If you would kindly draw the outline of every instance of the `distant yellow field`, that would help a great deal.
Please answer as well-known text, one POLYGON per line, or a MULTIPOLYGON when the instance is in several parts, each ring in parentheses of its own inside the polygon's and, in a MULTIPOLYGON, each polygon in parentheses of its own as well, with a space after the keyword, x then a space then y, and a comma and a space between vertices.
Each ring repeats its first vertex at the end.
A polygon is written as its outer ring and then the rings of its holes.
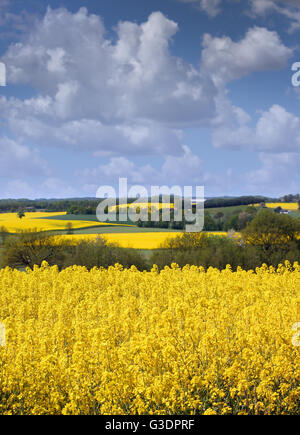
MULTIPOLYGON (((57 216, 61 216, 66 215, 66 212, 25 212, 25 216, 22 220, 26 219, 39 218, 43 218, 57 216)), ((16 220, 21 220, 17 217, 17 213, 1 213, 0 216, 0 221, 4 219, 13 220, 18 219, 16 220)))
MULTIPOLYGON (((125 248, 142 249, 158 249, 163 242, 172 236, 173 238, 183 233, 171 232, 150 232, 148 233, 127 233, 105 234, 101 234, 101 237, 105 238, 108 242, 117 244, 121 247, 125 248)), ((95 240, 100 235, 93 234, 89 235, 67 235, 57 236, 60 238, 57 240, 67 240, 75 242, 73 243, 79 242, 85 240, 95 240)))
MULTIPOLYGON (((151 250, 160 248, 161 246, 167 239, 174 238, 183 234, 182 232, 151 232, 147 233, 125 233, 105 234, 101 234, 101 237, 105 238, 108 242, 117 244, 123 248, 127 248, 151 250)), ((92 234, 87 235, 63 235, 56 237, 57 242, 65 240, 71 241, 75 243, 85 240, 95 240, 100 235, 92 234)), ((225 236, 228 234, 225 232, 210 232, 206 234, 213 235, 225 236)))
POLYGON ((22 219, 18 218, 17 213, 8 213, 0 214, 0 227, 4 226, 9 232, 16 232, 19 230, 25 230, 36 229, 40 231, 59 230, 64 230, 68 222, 72 223, 73 229, 85 228, 94 226, 109 225, 103 223, 97 222, 74 220, 74 221, 43 219, 38 218, 46 218, 48 217, 65 215, 67 212, 62 212, 58 213, 56 212, 54 213, 25 213, 25 215, 22 219))
MULTIPOLYGON (((279 202, 277 203, 267 203, 265 204, 267 208, 275 208, 280 207, 283 209, 294 211, 299 209, 298 203, 289 203, 279 202)), ((259 206, 259 204, 255 204, 255 206, 259 206)))

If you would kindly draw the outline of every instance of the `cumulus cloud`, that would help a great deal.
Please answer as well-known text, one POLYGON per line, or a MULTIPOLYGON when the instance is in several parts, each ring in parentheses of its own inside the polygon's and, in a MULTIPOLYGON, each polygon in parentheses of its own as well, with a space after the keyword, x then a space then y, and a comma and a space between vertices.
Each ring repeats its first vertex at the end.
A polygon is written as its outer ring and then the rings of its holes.
POLYGON ((191 183, 201 185, 205 184, 207 182, 211 181, 212 175, 205 171, 205 167, 204 163, 200 158, 200 157, 194 154, 189 147, 185 146, 183 148, 184 151, 183 156, 178 157, 174 156, 167 156, 165 161, 162 167, 162 173, 166 183, 167 179, 170 184, 182 184, 191 183))
POLYGON ((12 44, 3 58, 7 66, 7 82, 30 85, 37 90, 39 96, 23 101, 1 99, 0 110, 10 126, 16 133, 25 135, 29 139, 80 147, 92 147, 99 151, 119 151, 120 147, 134 153, 165 152, 172 154, 180 152, 181 140, 180 129, 189 126, 200 126, 216 115, 214 98, 217 90, 208 74, 171 55, 169 51, 169 42, 178 30, 177 24, 159 12, 152 13, 147 21, 140 25, 130 22, 119 22, 117 29, 117 41, 113 43, 107 39, 104 26, 100 17, 89 13, 82 7, 75 15, 65 9, 53 10, 49 8, 45 16, 22 43, 12 44))
POLYGON ((98 167, 91 169, 90 168, 77 172, 86 185, 90 184, 94 186, 98 183, 97 189, 102 184, 107 184, 109 183, 114 184, 118 178, 127 178, 131 184, 145 184, 151 182, 150 180, 155 180, 160 173, 150 165, 137 166, 134 162, 125 157, 113 157, 105 164, 99 165, 98 167))
POLYGON ((210 35, 205 35, 203 43, 204 47, 202 54, 202 64, 207 71, 211 71, 211 75, 219 93, 215 99, 217 115, 212 122, 213 132, 213 146, 234 149, 269 150, 275 152, 280 152, 288 146, 293 150, 298 148, 296 131, 298 127, 297 118, 280 106, 275 105, 267 112, 262 115, 255 129, 250 127, 251 118, 242 108, 235 105, 229 100, 226 84, 231 81, 247 76, 254 72, 280 69, 286 67, 289 58, 293 55, 293 50, 285 46, 276 32, 259 27, 255 27, 248 30, 245 36, 240 41, 235 41, 226 36, 214 38, 210 35), (291 137, 291 140, 284 141, 284 137, 291 137))
MULTIPOLYGON (((164 153, 169 153, 177 155, 182 152, 181 142, 183 134, 180 130, 168 128, 156 122, 152 122, 148 121, 117 124, 107 124, 96 119, 89 119, 69 120, 58 125, 54 122, 46 122, 42 116, 34 116, 30 113, 27 118, 25 108, 23 103, 18 110, 14 103, 12 109, 10 105, 4 105, 6 108, 6 116, 10 114, 8 120, 8 124, 11 130, 19 137, 47 146, 61 147, 72 150, 87 151, 92 151, 99 156, 119 154, 136 155, 154 155, 164 153)), ((1 111, 1 101, 0 103, 0 113, 1 111)))
POLYGON ((285 46, 281 41, 277 32, 260 27, 255 27, 248 30, 244 38, 237 42, 233 41, 230 37, 226 36, 220 37, 213 37, 207 33, 203 40, 202 63, 206 70, 211 72, 214 82, 218 86, 232 80, 237 79, 250 74, 254 72, 280 69, 286 66, 288 59, 293 55, 293 50, 285 46))
POLYGON ((170 55, 169 43, 178 30, 178 25, 159 12, 152 13, 145 23, 120 22, 117 27, 117 37, 114 43, 108 39, 101 17, 88 13, 85 7, 73 14, 65 9, 48 9, 46 15, 21 42, 11 45, 3 59, 7 66, 7 83, 31 85, 37 92, 37 96, 23 100, 0 98, 0 115, 14 134, 20 139, 40 144, 78 149, 92 150, 100 155, 141 154, 183 155, 183 128, 207 126, 216 121, 220 112, 221 87, 227 82, 257 71, 277 69, 284 66, 292 51, 282 44, 277 33, 256 27, 249 30, 244 38, 235 43, 230 37, 214 38, 207 34, 204 38, 201 68, 196 68, 182 59, 170 55))
POLYGON ((289 112, 282 106, 275 104, 269 110, 262 113, 254 128, 251 128, 247 123, 247 119, 240 119, 236 127, 224 125, 216 128, 214 132, 213 139, 214 146, 218 147, 235 148, 239 149, 246 148, 255 151, 261 151, 273 153, 292 152, 300 152, 300 136, 299 138, 300 121, 299 117, 289 112))
MULTIPOLYGON (((28 166, 33 172, 46 171, 44 162, 28 143, 34 146, 49 146, 88 151, 98 158, 109 158, 108 164, 81 171, 82 181, 88 189, 99 184, 99 179, 112 181, 121 176, 128 176, 133 184, 145 184, 150 180, 160 184, 208 184, 223 187, 222 180, 207 173, 200 158, 184 145, 184 128, 214 127, 213 142, 215 147, 244 148, 272 153, 285 151, 294 152, 300 148, 295 134, 299 127, 299 119, 280 106, 274 105, 269 111, 262 114, 255 128, 250 126, 251 119, 243 109, 232 104, 228 97, 226 84, 257 71, 276 70, 284 67, 293 51, 282 43, 278 34, 261 27, 253 27, 237 42, 228 37, 214 37, 208 34, 204 37, 201 64, 197 67, 171 54, 169 46, 179 26, 160 12, 152 13, 144 23, 119 22, 113 42, 109 40, 102 19, 82 8, 74 14, 63 8, 54 10, 48 8, 47 12, 18 43, 12 43, 2 59, 7 65, 8 84, 22 84, 34 89, 34 96, 24 99, 0 97, 0 116, 3 126, 15 136, 15 140, 6 144, 6 149, 12 149, 11 156, 15 155, 16 169, 12 176, 16 184, 13 189, 24 184, 24 191, 30 192, 33 186, 18 178, 18 169, 22 175, 23 167, 28 166), (133 160, 133 156, 164 155, 159 170, 147 163, 139 167, 133 160)), ((56 189, 71 194, 72 190, 63 186, 60 180, 49 178, 51 174, 46 174, 47 182, 40 190, 49 194, 56 189)), ((207 8, 218 8, 221 2, 201 2, 203 9, 207 8)), ((10 158, 0 146, 3 163, 10 158)))
POLYGON ((82 170, 77 173, 85 186, 93 187, 109 183, 114 184, 119 177, 124 177, 128 179, 129 184, 141 184, 146 186, 153 185, 203 185, 207 183, 211 183, 215 186, 219 182, 221 183, 219 178, 214 176, 206 170, 203 162, 198 156, 193 153, 189 147, 183 145, 183 156, 178 157, 174 156, 166 156, 158 169, 149 164, 143 165, 138 165, 130 159, 123 157, 114 157, 110 158, 107 164, 102 164, 95 168, 82 170))

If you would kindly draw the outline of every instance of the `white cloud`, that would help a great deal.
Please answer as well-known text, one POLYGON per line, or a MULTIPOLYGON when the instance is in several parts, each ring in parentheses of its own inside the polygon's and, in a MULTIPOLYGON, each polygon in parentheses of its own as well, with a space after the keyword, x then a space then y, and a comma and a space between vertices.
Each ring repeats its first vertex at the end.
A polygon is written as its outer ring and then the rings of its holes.
POLYGON ((160 152, 172 154, 180 152, 182 135, 179 130, 187 126, 201 126, 215 116, 215 104, 214 100, 217 90, 206 72, 198 70, 181 59, 172 56, 169 51, 169 42, 178 30, 178 25, 159 12, 151 14, 148 20, 140 25, 130 22, 119 22, 117 29, 117 40, 115 44, 108 40, 100 16, 90 15, 84 7, 74 14, 64 9, 53 10, 49 8, 46 15, 23 42, 11 45, 3 59, 7 66, 7 83, 28 84, 37 90, 38 96, 24 101, 1 98, 0 111, 12 130, 20 136, 43 143, 88 148, 101 152, 113 152, 122 149, 126 153, 155 153, 160 152))
POLYGON ((49 169, 47 163, 42 159, 37 151, 6 137, 0 137, 0 177, 11 177, 23 175, 38 176, 49 174, 49 169))
POLYGON ((139 25, 132 22, 119 22, 117 29, 117 40, 113 44, 106 36, 105 29, 100 17, 89 13, 82 7, 75 15, 65 9, 49 10, 22 42, 11 45, 3 59, 7 66, 8 83, 27 84, 36 89, 38 96, 23 100, 0 98, 0 115, 19 140, 26 140, 41 145, 64 147, 71 149, 89 149, 101 155, 160 154, 183 155, 183 128, 209 126, 220 114, 220 101, 223 97, 222 85, 227 81, 238 78, 256 71, 277 69, 284 66, 292 51, 282 44, 277 33, 256 27, 249 30, 244 38, 236 43, 227 37, 215 38, 205 35, 201 67, 197 69, 179 58, 172 56, 169 50, 169 42, 178 30, 177 24, 159 12, 152 13, 146 22, 139 25))
POLYGON ((292 22, 289 29, 292 32, 300 29, 300 5, 299 0, 251 0, 251 4, 252 12, 255 16, 263 16, 269 13, 273 12, 280 14, 284 16, 292 22))
MULTIPOLYGON (((241 40, 233 41, 229 36, 213 37, 207 34, 204 39, 201 66, 197 67, 171 55, 169 46, 179 26, 159 12, 153 13, 145 23, 121 22, 117 26, 115 43, 109 39, 100 16, 89 14, 84 7, 74 14, 64 9, 53 10, 49 8, 46 14, 19 43, 12 44, 2 59, 7 65, 8 83, 30 85, 36 92, 35 97, 23 99, 0 97, 0 115, 3 125, 17 138, 0 149, 3 167, 12 167, 12 183, 7 192, 24 185, 24 192, 31 192, 34 197, 39 195, 33 186, 24 182, 27 172, 46 174, 46 166, 37 153, 24 144, 64 147, 70 150, 90 150, 95 157, 109 157, 109 162, 91 170, 82 171, 82 190, 125 175, 135 184, 185 184, 206 184, 223 189, 224 180, 207 172, 200 158, 184 145, 184 128, 192 127, 212 126, 214 130, 213 143, 216 147, 244 148, 271 153, 298 152, 300 144, 297 136, 300 126, 299 118, 277 105, 272 106, 269 111, 262 113, 256 127, 251 127, 249 115, 241 108, 231 104, 225 87, 227 83, 258 71, 276 70, 284 67, 293 51, 282 43, 278 34, 261 27, 251 28, 241 40), (149 164, 137 165, 131 158, 142 155, 163 155, 161 167, 157 169, 149 164)), ((40 196, 55 196, 55 190, 62 192, 67 196, 79 194, 59 180, 51 178, 47 172, 45 182, 39 185, 40 196)), ((212 16, 216 14, 221 2, 201 2, 202 8, 212 16)))
MULTIPOLYGON (((243 3, 247 5, 246 13, 254 18, 261 16, 265 17, 269 13, 277 13, 283 15, 292 22, 289 29, 292 32, 300 29, 300 5, 299 0, 249 0, 249 2, 243 1, 243 3), (249 6, 250 2, 250 11, 248 10, 249 6)), ((222 6, 226 7, 224 0, 176 0, 182 3, 188 3, 194 5, 200 10, 206 12, 211 17, 215 17, 222 12, 222 6)), ((231 3, 241 1, 239 0, 231 0, 231 3)))
POLYGON ((79 171, 78 174, 85 184, 93 184, 98 183, 97 189, 102 184, 116 184, 119 178, 128 178, 129 182, 133 184, 145 184, 154 179, 160 174, 157 171, 149 165, 146 165, 139 167, 130 160, 124 157, 112 157, 107 164, 100 165, 96 168, 79 171))
POLYGON ((211 72, 214 82, 218 86, 232 80, 234 80, 258 71, 263 71, 281 69, 286 65, 288 60, 293 55, 293 50, 287 47, 282 43, 278 34, 274 31, 270 31, 265 28, 255 27, 248 30, 244 38, 235 43, 229 36, 217 37, 213 38, 210 34, 205 34, 203 42, 202 62, 205 69, 211 72))
POLYGON ((299 177, 291 176, 292 173, 297 175, 300 161, 300 157, 299 153, 281 153, 279 154, 259 153, 259 159, 261 163, 261 167, 257 170, 249 171, 245 176, 244 182, 247 187, 249 192, 253 192, 263 194, 263 191, 268 193, 270 195, 278 196, 288 193, 286 192, 297 193, 299 190, 299 177))
POLYGON ((179 0, 180 2, 185 3, 191 3, 195 5, 201 10, 207 13, 209 16, 214 17, 218 15, 221 11, 221 8, 220 8, 222 0, 179 0))
POLYGON ((300 152, 300 138, 299 134, 300 128, 300 118, 289 112, 281 106, 274 104, 268 111, 262 112, 260 117, 254 129, 247 125, 247 119, 238 121, 236 126, 229 126, 225 124, 216 128, 214 132, 213 140, 214 146, 219 147, 236 148, 240 149, 245 148, 255 151, 263 151, 272 153, 295 152, 300 152))
POLYGON ((252 12, 257 15, 263 15, 267 12, 269 12, 273 10, 275 10, 275 6, 276 6, 273 0, 251 0, 252 12))
POLYGON ((102 185, 111 183, 113 185, 117 184, 119 177, 127 177, 129 184, 141 184, 145 186, 156 185, 194 185, 203 185, 209 183, 215 188, 216 183, 221 183, 220 178, 212 176, 205 168, 204 164, 199 157, 192 152, 187 146, 183 146, 183 156, 166 156, 158 169, 148 164, 140 166, 127 158, 123 157, 114 157, 110 158, 107 164, 100 165, 96 168, 79 171, 77 174, 82 181, 84 186, 88 189, 97 185, 97 188, 102 185))
MULTIPOLYGON (((91 119, 69 120, 58 126, 57 123, 44 121, 42 112, 46 106, 35 101, 34 104, 40 106, 40 111, 39 116, 27 115, 26 106, 26 102, 18 109, 16 104, 13 107, 4 105, 6 111, 6 115, 10 115, 8 122, 10 128, 17 136, 37 143, 42 145, 66 148, 72 150, 94 151, 95 155, 118 155, 122 154, 129 155, 135 154, 136 155, 178 154, 182 153, 182 147, 181 145, 183 134, 180 130, 172 129, 158 123, 145 120, 143 123, 138 123, 106 124, 98 120, 91 119)), ((0 102, 0 114, 1 112, 1 100, 0 102)))
POLYGON ((293 54, 293 50, 285 46, 277 33, 260 27, 255 27, 248 30, 244 38, 237 42, 226 36, 214 38, 209 35, 204 36, 204 49, 202 53, 202 62, 207 71, 211 71, 212 77, 219 91, 215 99, 217 111, 217 115, 211 124, 213 128, 213 146, 234 149, 249 149, 255 151, 283 152, 287 149, 293 150, 299 150, 299 146, 296 132, 299 127, 299 119, 278 105, 273 105, 268 112, 263 113, 255 129, 250 126, 251 118, 243 109, 232 104, 228 97, 228 93, 225 85, 230 81, 238 79, 257 71, 264 71, 280 69, 286 65, 289 57, 293 54))
POLYGON ((20 179, 13 179, 7 183, 2 189, 1 194, 2 198, 36 198, 39 197, 35 195, 34 188, 27 182, 20 179))
POLYGON ((205 171, 205 166, 200 157, 196 155, 191 151, 189 147, 185 146, 183 148, 184 152, 183 156, 175 157, 177 156, 167 156, 165 161, 162 167, 162 173, 166 181, 170 184, 194 184, 202 185, 207 182, 211 181, 212 176, 205 171))
POLYGON ((16 39, 28 31, 34 24, 37 18, 37 14, 29 13, 25 10, 23 10, 18 13, 13 13, 13 7, 15 2, 12 0, 0 0, 0 39, 16 39))
POLYGON ((57 178, 53 178, 49 177, 44 179, 44 181, 40 183, 36 183, 30 182, 22 178, 14 178, 10 180, 7 184, 3 186, 1 196, 4 198, 26 198, 30 199, 45 198, 62 198, 79 197, 79 190, 74 187, 68 185, 62 180, 57 178))

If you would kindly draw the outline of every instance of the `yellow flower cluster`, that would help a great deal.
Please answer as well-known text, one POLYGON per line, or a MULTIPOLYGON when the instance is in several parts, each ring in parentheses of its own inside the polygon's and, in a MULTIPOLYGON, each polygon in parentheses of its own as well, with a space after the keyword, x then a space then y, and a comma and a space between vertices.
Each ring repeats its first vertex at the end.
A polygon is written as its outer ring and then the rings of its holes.
POLYGON ((156 266, 149 272, 138 272, 135 267, 125 271, 120 265, 106 269, 88 269, 75 266, 60 272, 56 266, 50 268, 46 263, 23 272, 7 268, 0 271, 0 320, 6 327, 6 347, 0 347, 0 414, 259 414, 299 414, 300 392, 300 347, 295 346, 292 327, 300 318, 300 266, 296 263, 292 266, 287 262, 276 269, 263 266, 255 271, 231 270, 230 265, 223 271, 211 268, 205 272, 202 267, 188 266, 181 269, 175 264, 159 272, 156 266))

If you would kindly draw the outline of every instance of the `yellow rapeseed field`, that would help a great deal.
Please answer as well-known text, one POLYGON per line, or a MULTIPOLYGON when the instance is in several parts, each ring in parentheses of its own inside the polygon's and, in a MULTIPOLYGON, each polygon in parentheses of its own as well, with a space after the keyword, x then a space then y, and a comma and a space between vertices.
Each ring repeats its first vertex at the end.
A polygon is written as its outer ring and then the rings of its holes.
MULTIPOLYGON (((122 248, 145 249, 158 249, 164 241, 165 242, 168 238, 175 237, 183 233, 171 232, 150 232, 148 233, 145 232, 141 233, 121 233, 101 234, 101 237, 105 239, 110 243, 116 244, 122 248)), ((95 234, 91 234, 87 235, 67 235, 57 236, 55 239, 57 243, 67 240, 72 242, 76 244, 77 243, 84 240, 95 240, 99 235, 95 234)))
POLYGON ((44 263, 42 267, 22 272, 7 268, 0 271, 0 320, 6 328, 6 345, 0 348, 0 414, 264 414, 300 414, 300 350, 294 324, 300 321, 300 267, 297 263, 281 265, 276 269, 264 266, 254 271, 232 271, 229 266, 223 271, 211 268, 206 273, 201 267, 187 266, 181 269, 175 264, 159 273, 155 265, 151 272, 138 272, 135 267, 125 271, 120 265, 107 269, 93 269, 89 272, 86 268, 77 266, 61 271, 44 263))
MULTIPOLYGON (((279 207, 283 208, 282 209, 294 211, 299 209, 299 207, 298 203, 287 203, 280 202, 276 203, 267 203, 265 204, 267 208, 271 208, 273 209, 279 207)), ((257 206, 260 204, 254 204, 257 206)))
MULTIPOLYGON (((106 239, 110 243, 116 244, 121 247, 124 248, 143 249, 148 250, 159 249, 164 242, 168 239, 171 239, 182 235, 182 232, 144 232, 142 233, 121 233, 101 234, 101 237, 106 239)), ((54 239, 57 244, 63 241, 71 241, 75 244, 85 240, 94 240, 98 238, 100 234, 79 234, 74 235, 64 235, 58 236, 54 239)), ((207 234, 214 235, 225 236, 228 234, 225 232, 209 232, 207 234)))
POLYGON ((64 230, 68 222, 72 223, 73 228, 76 229, 102 225, 108 225, 103 223, 91 221, 70 220, 70 221, 63 220, 45 219, 40 219, 55 216, 65 215, 67 212, 43 213, 36 213, 25 213, 25 218, 19 219, 16 213, 6 213, 0 214, 0 227, 4 226, 9 232, 16 232, 19 230, 27 230, 36 229, 40 231, 57 230, 64 230))

